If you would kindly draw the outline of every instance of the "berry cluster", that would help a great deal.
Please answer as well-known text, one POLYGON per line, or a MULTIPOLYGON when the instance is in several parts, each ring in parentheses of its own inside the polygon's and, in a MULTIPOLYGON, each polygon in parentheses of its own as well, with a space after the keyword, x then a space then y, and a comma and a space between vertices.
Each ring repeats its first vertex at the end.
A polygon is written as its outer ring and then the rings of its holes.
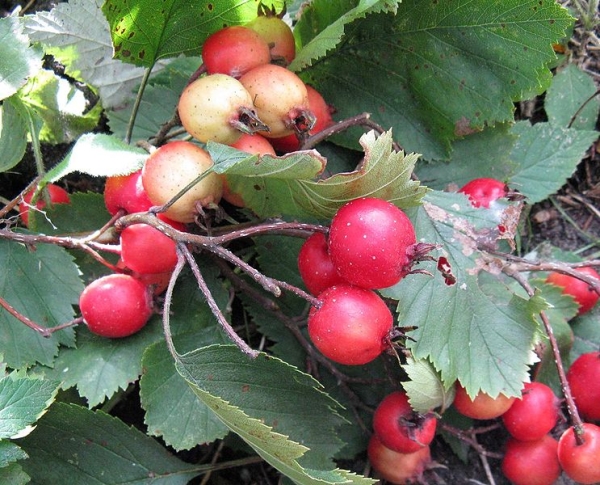
POLYGON ((335 362, 347 365, 363 365, 373 360, 390 346, 390 336, 393 326, 393 317, 386 303, 374 290, 389 287, 397 283, 410 272, 413 265, 427 251, 417 243, 413 225, 404 212, 390 202, 372 197, 365 197, 348 202, 337 211, 332 220, 327 238, 321 233, 316 233, 306 240, 299 253, 298 264, 300 274, 308 290, 319 299, 319 305, 312 307, 308 321, 308 331, 314 345, 327 357, 335 362))

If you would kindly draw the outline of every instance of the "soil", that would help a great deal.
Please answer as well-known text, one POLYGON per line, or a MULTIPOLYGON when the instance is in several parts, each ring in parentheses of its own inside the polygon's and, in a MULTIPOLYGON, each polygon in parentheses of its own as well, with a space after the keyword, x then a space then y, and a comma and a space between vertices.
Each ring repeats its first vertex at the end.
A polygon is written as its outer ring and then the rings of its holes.
MULTIPOLYGON (((598 257, 600 250, 600 154, 594 145, 566 185, 553 197, 530 207, 530 223, 521 234, 524 253, 545 242, 569 251, 580 251, 580 255, 587 257, 598 257)), ((487 454, 480 454, 472 447, 468 453, 468 461, 462 461, 444 440, 437 438, 432 445, 432 455, 435 460, 434 467, 426 472, 422 483, 455 485, 472 484, 509 485, 508 481, 501 475, 499 457, 507 435, 500 426, 477 436, 478 442, 487 454)), ((228 470, 213 473, 210 477, 200 477, 191 483, 195 484, 238 485, 272 485, 283 483, 279 473, 263 461, 228 470)), ((599 43, 597 38, 578 24, 568 48, 572 58, 594 76, 595 80, 600 84, 600 68, 598 63, 599 43)), ((186 461, 198 463, 214 460, 223 461, 247 456, 244 446, 234 437, 226 439, 226 447, 221 443, 199 446, 189 451, 174 453, 186 461)), ((18 167, 19 173, 0 173, 0 186, 5 197, 13 198, 36 173, 32 153, 29 148, 24 160, 18 167)), ((137 392, 130 392, 129 398, 119 403, 111 412, 128 423, 144 429, 137 392)), ((101 191, 98 180, 75 175, 67 178, 63 183, 69 191, 101 191)), ((42 145, 43 155, 49 167, 63 159, 71 145, 42 145)), ((364 454, 352 462, 339 465, 360 473, 369 472, 368 463, 364 454)), ((531 106, 517 105, 517 115, 523 118, 529 117, 531 112, 541 116, 538 106, 531 110, 531 106)), ((22 2, 0 0, 0 15, 4 15, 22 2)), ((35 2, 32 8, 41 9, 48 8, 53 2, 35 2)), ((565 485, 574 483, 562 477, 557 483, 565 485)), ((477 428, 483 428, 493 423, 483 422, 477 428)))

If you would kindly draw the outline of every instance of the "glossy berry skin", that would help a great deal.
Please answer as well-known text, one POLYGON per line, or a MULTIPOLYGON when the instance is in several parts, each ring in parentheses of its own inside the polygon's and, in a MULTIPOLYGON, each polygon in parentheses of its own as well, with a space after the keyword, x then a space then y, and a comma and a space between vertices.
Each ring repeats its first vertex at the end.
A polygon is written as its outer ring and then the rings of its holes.
POLYGON ((423 473, 431 462, 431 455, 429 446, 422 447, 418 451, 408 454, 396 452, 386 447, 375 434, 371 436, 367 450, 369 460, 378 477, 380 477, 392 484, 401 485, 412 483, 420 483, 423 473))
MULTIPOLYGON (((120 236, 121 246, 121 259, 126 266, 135 272, 141 274, 167 273, 173 271, 177 262, 177 254, 175 241, 157 229, 147 224, 136 224, 127 227, 122 231, 120 236)), ((177 229, 182 229, 182 227, 177 227, 177 229)))
POLYGON ((343 284, 348 284, 337 272, 332 262, 328 252, 328 246, 326 238, 323 233, 314 233, 305 241, 300 250, 298 257, 298 266, 300 275, 306 287, 311 294, 317 296, 325 290, 333 286, 343 284))
POLYGON ((119 210, 123 210, 127 213, 145 212, 153 205, 143 187, 141 176, 141 169, 128 175, 120 176, 107 177, 104 192, 104 200, 106 208, 111 215, 115 215, 119 210))
POLYGON ((399 453, 413 453, 430 444, 435 435, 437 424, 437 419, 433 413, 420 414, 414 411, 410 405, 406 393, 399 391, 395 391, 384 398, 377 407, 373 419, 373 428, 374 432, 385 446, 399 453))
POLYGON ((458 192, 466 194, 469 198, 473 206, 477 208, 482 207, 489 208, 491 203, 496 200, 506 196, 508 192, 506 184, 498 180, 491 178, 478 178, 472 180, 459 189, 458 192))
POLYGON ((309 107, 308 93, 305 84, 296 74, 281 66, 270 64, 259 66, 247 72, 240 78, 240 82, 248 91, 260 120, 268 126, 269 131, 261 134, 270 138, 282 137, 297 132, 307 132, 314 127, 315 119, 309 107))
POLYGON ((308 323, 308 333, 313 343, 324 356, 335 362, 346 365, 360 365, 368 363, 375 359, 390 346, 388 337, 393 325, 393 316, 384 301, 374 292, 360 288, 347 285, 338 285, 330 288, 319 295, 320 308, 312 307, 309 314, 308 323))
POLYGON ((208 37, 202 47, 202 60, 209 74, 219 73, 238 78, 243 74, 253 68, 263 64, 268 64, 271 60, 271 52, 268 44, 258 32, 245 26, 230 26, 219 30, 208 37))
POLYGON ((594 484, 600 481, 600 427, 590 423, 584 423, 583 428, 584 432, 583 436, 584 444, 578 445, 572 428, 568 428, 562 435, 559 440, 558 449, 558 458, 563 470, 568 477, 581 484, 594 484))
MULTIPOLYGON (((600 298, 599 294, 585 282, 572 276, 554 272, 552 272, 546 277, 546 282, 563 288, 563 293, 572 296, 579 305, 578 315, 584 314, 590 311, 596 304, 600 298)), ((578 272, 595 278, 600 280, 600 275, 597 271, 590 267, 577 268, 578 272)))
POLYGON ((340 275, 352 284, 366 288, 374 289, 385 288, 395 285, 410 271, 412 260, 408 249, 416 243, 416 236, 412 223, 402 210, 385 200, 374 198, 360 198, 352 201, 341 207, 333 217, 329 235, 329 251, 332 261, 340 275))
POLYGON ((89 284, 80 295, 79 306, 86 324, 92 333, 109 338, 121 338, 134 334, 144 327, 152 314, 151 299, 149 288, 142 282, 132 276, 121 274, 113 274, 99 278, 89 284))
MULTIPOLYGON (((142 170, 142 180, 143 186, 153 204, 159 206, 167 203, 184 188, 213 165, 213 161, 205 150, 190 142, 184 141, 174 141, 161 146, 150 155, 142 170)), ((219 203, 222 193, 222 180, 216 173, 211 173, 190 189, 163 214, 172 220, 184 223, 192 222, 195 217, 197 203, 204 207, 212 203, 219 203)))
POLYGON ((212 74, 195 80, 184 89, 178 103, 178 111, 181 122, 186 131, 196 139, 204 143, 212 141, 230 145, 234 143, 241 137, 242 133, 252 133, 266 127, 256 117, 256 112, 253 106, 253 100, 250 94, 238 80, 225 74, 212 74))
MULTIPOLYGON (((309 132, 309 136, 320 132, 334 124, 332 116, 332 110, 323 97, 316 89, 309 85, 306 85, 310 110, 314 115, 316 119, 314 126, 309 132)), ((297 151, 300 147, 300 142, 295 133, 284 137, 276 138, 272 138, 272 143, 275 149, 281 152, 286 153, 297 151)))
POLYGON ((493 397, 487 394, 480 392, 472 399, 467 393, 465 388, 457 384, 453 404, 457 411, 465 416, 475 419, 484 420, 497 418, 506 412, 512 405, 516 398, 514 397, 508 397, 503 394, 493 397))
POLYGON ((295 39, 292 30, 289 25, 277 16, 265 15, 260 15, 245 26, 255 31, 270 47, 270 55, 273 63, 286 66, 292 62, 295 57, 295 39))
POLYGON ((559 405, 558 400, 552 389, 548 386, 539 382, 525 383, 521 398, 515 400, 511 407, 501 416, 505 427, 510 434, 515 438, 522 441, 531 441, 540 439, 554 428, 559 417, 559 405))
POLYGON ((595 351, 582 354, 572 363, 567 372, 567 378, 574 400, 579 412, 583 419, 591 421, 600 421, 600 386, 597 384, 600 383, 600 351, 595 351))
MULTIPOLYGON (((44 190, 47 190, 50 200, 52 204, 66 204, 70 203, 70 197, 67 191, 55 184, 47 184, 44 190)), ((20 218, 27 227, 29 224, 29 212, 32 200, 35 193, 35 188, 25 194, 23 197, 23 201, 19 205, 20 218)), ((35 204, 36 209, 42 210, 47 206, 42 193, 40 193, 35 204)))
POLYGON ((547 434, 536 440, 522 441, 510 437, 507 443, 501 467, 504 475, 515 485, 553 485, 561 474, 561 467, 557 456, 558 442, 547 434))

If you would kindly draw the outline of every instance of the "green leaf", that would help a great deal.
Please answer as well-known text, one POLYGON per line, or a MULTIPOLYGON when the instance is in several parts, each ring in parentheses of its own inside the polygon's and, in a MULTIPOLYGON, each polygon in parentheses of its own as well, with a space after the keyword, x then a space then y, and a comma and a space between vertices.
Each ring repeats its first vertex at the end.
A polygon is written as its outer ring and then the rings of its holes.
POLYGON ((27 123, 26 118, 20 108, 20 103, 15 103, 12 97, 5 100, 0 107, 0 173, 9 170, 19 163, 23 157, 27 144, 27 123))
MULTIPOLYGON (((115 56, 124 61, 140 66, 152 67, 158 59, 176 57, 182 54, 195 57, 201 53, 201 46, 208 35, 226 26, 246 23, 257 16, 257 3, 253 0, 221 0, 217 2, 210 0, 195 1, 191 0, 108 0, 103 4, 102 9, 110 24, 115 56)), ((283 1, 270 1, 263 3, 274 5, 280 10, 283 6, 283 1)))
MULTIPOLYGON (((486 272, 498 273, 492 261, 486 260, 477 249, 477 243, 494 244, 494 234, 498 221, 498 209, 473 210, 466 198, 459 194, 432 192, 426 196, 423 207, 407 212, 414 224, 418 239, 439 245, 457 283, 451 284, 437 274, 434 262, 423 264, 424 268, 435 275, 410 275, 395 286, 382 292, 398 301, 399 325, 418 327, 407 334, 415 340, 408 339, 406 344, 416 359, 428 359, 440 374, 443 383, 446 388, 458 379, 472 396, 481 390, 493 396, 502 392, 508 395, 519 395, 523 382, 528 379, 528 368, 534 357, 532 350, 537 328, 533 315, 542 308, 541 303, 534 299, 528 301, 513 294, 498 280, 486 272)), ((503 210, 510 214, 510 206, 503 210)))
POLYGON ((408 376, 409 380, 402 382, 402 386, 408 395, 411 406, 414 410, 424 413, 428 412, 436 408, 441 407, 442 411, 449 407, 454 397, 454 386, 447 388, 441 380, 439 375, 430 363, 424 360, 420 360, 408 359, 407 363, 402 366, 408 376))
POLYGON ((591 76, 583 71, 575 64, 570 63, 562 69, 557 72, 546 94, 544 105, 549 122, 553 125, 587 131, 594 130, 600 109, 600 102, 596 95, 596 86, 591 76))
POLYGON ((511 158, 518 165, 510 178, 510 183, 528 198, 528 203, 532 204, 543 200, 560 189, 572 174, 590 146, 598 137, 598 132, 564 128, 546 123, 538 123, 532 126, 527 122, 519 122, 514 126, 512 132, 520 136, 512 149, 511 158))
MULTIPOLYGON (((211 442, 224 437, 229 430, 197 396, 176 370, 174 360, 162 341, 146 349, 142 363, 145 372, 140 381, 140 395, 143 407, 146 411, 144 422, 148 427, 148 434, 162 437, 167 444, 178 450, 189 449, 198 444, 211 442)), ((177 347, 182 347, 184 343, 197 342, 198 333, 181 335, 182 338, 175 340, 177 347)), ((204 331, 209 343, 215 342, 214 334, 216 327, 204 331)), ((222 336, 219 341, 225 342, 222 336)))
POLYGON ((29 40, 23 31, 23 26, 22 19, 14 16, 0 18, 0 101, 14 94, 26 83, 28 78, 36 73, 42 66, 42 53, 38 50, 30 47, 29 40))
POLYGON ((570 323, 574 333, 574 339, 572 351, 570 355, 570 361, 572 362, 581 354, 589 352, 597 351, 600 346, 600 332, 598 328, 598 320, 600 316, 600 306, 596 305, 591 311, 574 319, 570 323))
POLYGON ((93 334, 83 326, 77 329, 77 348, 62 349, 55 361, 54 368, 44 371, 47 377, 61 380, 63 389, 76 387, 80 395, 87 399, 89 408, 95 406, 109 398, 120 389, 126 389, 128 385, 138 380, 142 372, 142 357, 146 348, 162 338, 162 328, 158 317, 154 317, 140 332, 123 339, 108 339, 93 334))
POLYGON ((126 175, 139 169, 148 157, 148 153, 144 150, 127 144, 113 136, 104 134, 85 134, 79 138, 65 159, 48 172, 43 179, 44 182, 53 182, 73 172, 80 172, 95 176, 103 176, 126 175))
POLYGON ((146 484, 185 485, 199 473, 199 466, 184 463, 171 455, 158 443, 135 428, 129 427, 119 420, 100 411, 93 412, 79 406, 57 403, 51 407, 47 414, 40 420, 36 429, 19 443, 30 457, 22 462, 23 469, 31 476, 34 483, 52 485, 64 482, 66 476, 70 485, 114 485, 127 483, 146 484))
MULTIPOLYGON (((5 239, 0 239, 0 295, 20 313, 42 326, 51 327, 71 321, 74 317, 73 305, 77 304, 83 287, 77 266, 73 262, 73 258, 62 248, 48 244, 39 244, 33 252, 22 245, 5 239)), ((0 311, 0 343, 7 365, 16 369, 33 365, 37 362, 46 365, 51 365, 58 350, 58 344, 73 345, 73 329, 65 329, 55 333, 48 338, 43 337, 5 311, 0 311)))
POLYGON ((208 143, 208 149, 216 163, 215 172, 226 173, 231 190, 242 195, 246 205, 262 218, 282 214, 295 217, 311 217, 330 219, 343 204, 355 198, 363 196, 381 197, 403 208, 417 205, 428 189, 411 180, 411 174, 419 155, 393 151, 391 133, 387 132, 377 137, 373 130, 360 138, 365 152, 364 160, 354 172, 336 174, 326 179, 316 180, 317 176, 325 169, 325 161, 314 151, 292 153, 282 157, 258 156, 249 157, 239 151, 236 157, 234 150, 220 145, 208 143))
POLYGON ((335 429, 344 422, 336 410, 338 404, 321 391, 318 382, 277 358, 261 354, 252 361, 233 346, 211 346, 181 356, 176 368, 189 383, 194 391, 219 417, 227 426, 238 434, 266 460, 297 483, 307 484, 327 482, 336 483, 351 479, 353 483, 373 483, 368 479, 351 475, 347 472, 336 470, 331 457, 342 445, 336 436, 335 429))
POLYGON ((110 27, 100 8, 101 1, 77 0, 57 4, 51 11, 40 11, 25 18, 25 29, 32 40, 42 43, 47 53, 51 54, 66 67, 66 73, 76 79, 81 79, 97 90, 104 108, 116 107, 132 97, 132 91, 140 82, 145 70, 113 58, 113 48, 110 33, 110 27))
POLYGON ((4 483, 14 485, 24 485, 30 482, 30 477, 24 472, 19 464, 11 464, 3 468, 0 468, 0 483, 4 483))
POLYGON ((417 164, 416 171, 420 181, 427 186, 437 190, 451 189, 456 190, 474 178, 489 177, 504 181, 509 181, 516 168, 516 164, 511 158, 511 149, 518 139, 518 135, 512 132, 512 124, 501 123, 455 141, 452 146, 452 155, 450 161, 421 161, 417 164))
POLYGON ((359 0, 358 4, 354 1, 347 1, 332 2, 328 0, 312 1, 303 11, 299 20, 294 29, 295 35, 302 42, 302 47, 289 67, 292 71, 298 71, 310 65, 336 47, 344 36, 345 27, 356 19, 363 18, 369 13, 386 12, 396 12, 399 2, 398 0, 359 0))
POLYGON ((33 377, 23 377, 14 372, 0 379, 0 439, 23 437, 32 431, 34 423, 39 419, 54 400, 59 386, 60 382, 33 377))
MULTIPOLYGON (((561 38, 573 20, 554 0, 511 0, 491 4, 488 0, 459 0, 451 3, 405 0, 400 4, 396 15, 382 13, 369 15, 346 26, 346 34, 338 48, 301 72, 302 78, 317 88, 328 102, 336 108, 338 120, 366 111, 373 114, 373 120, 385 127, 392 127, 400 143, 406 150, 421 153, 427 159, 443 159, 448 156, 452 140, 495 124, 513 120, 513 101, 529 98, 544 91, 551 81, 551 73, 547 66, 555 57, 551 44, 561 38)), ((335 140, 346 146, 355 146, 358 132, 351 130, 335 140)))
MULTIPOLYGON (((9 441, 4 440, 0 440, 0 478, 2 477, 1 472, 2 468, 6 467, 10 464, 15 462, 18 460, 26 459, 27 455, 20 447, 13 443, 9 441)), ((9 481, 4 483, 10 483, 9 481)))
POLYGON ((50 143, 70 143, 82 134, 90 131, 97 126, 101 110, 99 105, 88 111, 89 106, 84 93, 66 80, 47 70, 40 70, 20 91, 21 100, 44 121, 40 135, 40 139, 50 143))

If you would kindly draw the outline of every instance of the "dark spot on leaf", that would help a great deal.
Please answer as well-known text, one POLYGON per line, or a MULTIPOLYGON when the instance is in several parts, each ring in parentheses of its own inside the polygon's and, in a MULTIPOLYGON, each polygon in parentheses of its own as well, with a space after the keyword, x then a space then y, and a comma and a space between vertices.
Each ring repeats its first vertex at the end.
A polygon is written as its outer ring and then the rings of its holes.
POLYGON ((481 112, 477 111, 474 113, 474 115, 477 119, 478 118, 481 116, 481 112))
POLYGON ((247 384, 246 384, 242 386, 242 392, 248 392, 250 390, 250 386, 247 384))
POLYGON ((554 24, 555 23, 555 19, 550 19, 550 24, 554 24))
POLYGON ((131 51, 129 50, 123 50, 122 55, 125 57, 130 57, 131 55, 131 51))
POLYGON ((138 57, 141 59, 144 59, 145 55, 145 50, 143 50, 138 53, 138 57))
POLYGON ((262 190, 262 189, 259 185, 255 184, 253 187, 254 189, 258 191, 262 190))
POLYGON ((512 85, 516 84, 516 80, 512 79, 510 82, 511 86, 512 85))
POLYGON ((463 116, 462 118, 455 122, 454 132, 455 136, 464 136, 475 133, 479 130, 471 127, 471 122, 467 118, 463 116))
POLYGON ((466 83, 467 82, 463 79, 462 79, 459 84, 459 90, 463 90, 466 83))
POLYGON ((129 33, 128 38, 129 39, 131 39, 133 36, 134 38, 135 32, 134 33, 133 31, 129 33))
POLYGON ((208 5, 207 3, 207 8, 210 12, 211 11, 214 9, 214 5, 210 3, 208 5))
POLYGON ((114 48, 115 52, 116 53, 120 51, 122 47, 122 45, 120 44, 115 44, 114 48))

